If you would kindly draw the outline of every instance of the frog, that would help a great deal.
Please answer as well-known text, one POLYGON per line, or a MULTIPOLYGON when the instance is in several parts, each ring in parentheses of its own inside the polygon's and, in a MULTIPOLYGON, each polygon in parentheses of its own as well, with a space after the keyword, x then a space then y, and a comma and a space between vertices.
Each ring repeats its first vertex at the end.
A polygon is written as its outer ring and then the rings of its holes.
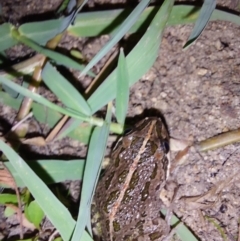
POLYGON ((119 140, 112 152, 111 161, 104 173, 97 186, 94 198, 99 215, 102 236, 102 240, 107 241, 162 241, 169 233, 170 229, 169 225, 162 216, 160 211, 164 205, 160 198, 160 193, 166 181, 169 168, 169 160, 168 156, 169 148, 169 134, 161 118, 155 117, 147 117, 139 122, 119 140))

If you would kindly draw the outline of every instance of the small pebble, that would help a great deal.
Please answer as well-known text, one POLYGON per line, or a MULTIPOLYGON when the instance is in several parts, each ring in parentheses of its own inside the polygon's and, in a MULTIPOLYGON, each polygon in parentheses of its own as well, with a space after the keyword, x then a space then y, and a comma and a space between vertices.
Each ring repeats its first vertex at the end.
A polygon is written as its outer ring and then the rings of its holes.
POLYGON ((197 75, 203 76, 207 74, 208 70, 204 68, 201 68, 197 70, 197 75))

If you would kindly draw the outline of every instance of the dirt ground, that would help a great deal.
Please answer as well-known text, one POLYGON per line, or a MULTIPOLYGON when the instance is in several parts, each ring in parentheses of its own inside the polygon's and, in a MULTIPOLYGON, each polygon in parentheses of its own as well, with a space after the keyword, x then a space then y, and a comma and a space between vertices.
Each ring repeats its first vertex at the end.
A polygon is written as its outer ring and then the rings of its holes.
MULTIPOLYGON (((220 21, 210 22, 196 43, 183 52, 182 48, 192 29, 192 25, 168 27, 165 31, 158 58, 154 65, 142 79, 131 88, 128 117, 145 116, 156 111, 161 112, 167 124, 170 135, 179 139, 199 141, 230 130, 234 130, 240 127, 240 46, 239 42, 240 28, 232 23, 220 21)), ((240 199, 240 187, 239 180, 240 160, 239 144, 237 143, 215 150, 199 154, 193 147, 189 153, 186 163, 179 168, 176 174, 176 179, 180 185, 176 200, 174 211, 193 231, 200 240, 237 240, 239 233, 240 199), (216 186, 221 186, 223 181, 228 181, 219 195, 213 195, 200 202, 207 205, 195 204, 193 209, 189 202, 183 202, 177 199, 183 196, 202 195, 216 186), (227 235, 222 237, 219 228, 227 235), (207 218, 203 219, 199 208, 207 218)), ((64 138, 63 140, 39 149, 37 155, 60 156, 66 155, 70 157, 84 157, 86 148, 77 141, 64 138)), ((87 43, 86 39, 72 39, 65 37, 61 45, 71 48, 75 44, 89 59, 108 41, 108 36, 103 36, 95 39, 91 39, 91 43, 85 45, 84 50, 80 44, 87 43)), ((6 14, 4 19, 16 23, 21 17, 16 9, 18 5, 22 5, 23 1, 16 1, 15 5, 11 5, 11 1, 3 0, 2 5, 2 11, 6 14)), ((2 215, 3 207, 0 207, 0 240, 7 240, 13 235, 14 226, 9 220, 5 220, 2 215)), ((6 129, 13 121, 16 113, 9 108, 1 106, 0 117, 1 132, 5 133, 6 129)), ((28 2, 33 8, 26 10, 25 15, 39 13, 41 6, 41 11, 46 11, 44 6, 48 4, 48 9, 54 9, 59 5, 59 1, 46 1, 40 6, 32 0, 28 2)), ((104 8, 104 4, 117 6, 124 1, 91 0, 87 7, 91 9, 104 8)), ((9 52, 10 59, 14 59, 27 53, 28 49, 24 47, 16 47, 9 52)), ((219 5, 238 11, 237 1, 218 1, 219 5)), ((94 71, 99 71, 104 63, 104 59, 94 71)), ((45 128, 40 135, 45 135, 49 129, 45 128)), ((81 86, 88 86, 89 80, 81 86)), ((131 0, 125 4, 134 4, 131 0)), ((31 125, 36 129, 36 122, 31 125)))

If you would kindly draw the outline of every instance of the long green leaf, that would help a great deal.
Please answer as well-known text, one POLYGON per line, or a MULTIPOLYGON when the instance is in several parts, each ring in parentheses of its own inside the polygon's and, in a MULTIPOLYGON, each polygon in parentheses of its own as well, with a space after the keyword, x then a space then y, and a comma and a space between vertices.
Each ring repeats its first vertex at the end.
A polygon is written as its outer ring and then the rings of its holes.
MULTIPOLYGON (((174 214, 171 219, 171 225, 175 227, 176 230, 175 231, 177 235, 181 240, 186 241, 196 241, 198 240, 186 226, 182 223, 180 223, 180 221, 174 214)), ((161 210, 161 212, 165 215, 167 214, 166 210, 161 210)))
POLYGON ((65 241, 68 241, 70 237, 74 227, 75 223, 74 219, 72 218, 69 212, 64 206, 53 194, 43 181, 38 177, 26 163, 17 153, 6 144, 0 140, 0 148, 6 156, 18 174, 22 179, 22 180, 28 188, 40 206, 54 226, 56 227, 65 241))
MULTIPOLYGON (((31 160, 33 161, 28 161, 27 164, 44 182, 44 183, 49 184, 62 182, 68 180, 80 180, 82 179, 85 162, 85 160, 71 160, 67 161, 59 160, 39 160, 35 161, 31 160)), ((6 167, 9 169, 15 180, 18 187, 24 187, 25 185, 18 173, 10 162, 5 162, 6 167)))
MULTIPOLYGON (((131 12, 131 9, 120 9, 116 10, 82 13, 78 14, 74 24, 69 26, 68 31, 69 32, 75 35, 85 37, 90 37, 97 36, 101 34, 112 34, 118 28, 131 12)), ((39 44, 44 44, 57 34, 56 29, 60 26, 63 19, 56 19, 54 20, 50 20, 39 22, 27 23, 20 26, 19 29, 20 34, 34 41, 39 44)), ((195 23, 199 13, 200 8, 195 6, 187 5, 178 5, 174 6, 167 25, 186 24, 195 23), (188 14, 192 12, 194 14, 188 14)), ((152 20, 152 16, 159 8, 158 6, 146 8, 135 24, 131 28, 128 33, 132 33, 142 29, 143 32, 152 20)), ((0 39, 0 51, 8 48, 16 44, 17 42, 11 35, 11 29, 15 27, 8 23, 0 26, 0 30, 1 34, 0 39)), ((238 15, 219 10, 214 10, 210 20, 221 20, 233 22, 239 25, 240 21, 238 15)))
MULTIPOLYGON (((153 64, 157 57, 162 34, 169 16, 173 5, 174 0, 165 0, 162 6, 155 16, 151 24, 148 29, 144 35, 138 43, 126 58, 127 66, 130 71, 129 72, 130 85, 132 85, 142 77, 149 69, 153 64)), ((112 73, 93 94, 89 99, 88 102, 93 112, 95 112, 101 108, 105 105, 111 100, 116 97, 116 87, 117 81, 116 69, 112 73)))
MULTIPOLYGON (((93 132, 90 142, 86 163, 85 171, 84 173, 82 189, 81 196, 80 207, 78 216, 75 230, 73 234, 72 241, 78 241, 82 236, 83 232, 88 220, 87 221, 86 216, 88 216, 90 209, 91 201, 96 184, 100 171, 101 163, 104 156, 105 151, 110 127, 111 116, 109 113, 111 110, 107 112, 106 123, 101 127, 96 127, 93 132)), ((83 237, 81 240, 84 241, 83 237)))
POLYGON ((73 118, 70 118, 65 124, 59 132, 56 137, 56 139, 60 139, 73 131, 76 130, 76 129, 81 123, 82 125, 82 121, 80 120, 78 120, 73 118))
POLYGON ((34 93, 23 87, 7 79, 2 76, 0 76, 0 83, 2 83, 19 93, 30 98, 39 103, 63 114, 68 115, 74 117, 78 119, 86 120, 89 118, 80 113, 73 110, 67 110, 61 107, 56 105, 44 98, 38 94, 34 93))
POLYGON ((5 194, 0 194, 0 204, 4 205, 7 204, 11 203, 13 204, 17 204, 18 202, 16 194, 3 193, 5 194))
POLYGON ((69 81, 62 76, 52 65, 48 62, 45 66, 42 72, 42 77, 44 81, 44 82, 48 87, 66 106, 70 108, 78 111, 86 115, 90 115, 91 111, 86 101, 85 100, 76 89, 72 85, 69 81))
POLYGON ((201 9, 197 20, 189 38, 187 42, 184 46, 183 48, 189 47, 192 43, 196 41, 196 40, 200 35, 210 19, 213 12, 216 6, 216 0, 205 0, 201 9))
MULTIPOLYGON (((82 65, 78 63, 72 59, 64 55, 57 52, 43 47, 39 45, 30 39, 26 37, 19 34, 17 30, 13 30, 12 33, 13 37, 17 40, 30 47, 36 51, 45 55, 56 62, 59 65, 63 65, 67 67, 82 71, 84 69, 84 65, 82 65)), ((94 77, 95 75, 91 72, 89 70, 88 75, 94 77)))
POLYGON ((42 21, 38 22, 28 23, 26 23, 20 26, 18 30, 21 35, 26 37, 36 42, 41 45, 45 45, 47 42, 58 34, 62 32, 62 31, 59 27, 65 20, 66 22, 65 18, 58 18, 60 19, 42 21))
POLYGON ((122 49, 121 48, 120 52, 118 64, 117 69, 117 87, 116 106, 116 116, 118 123, 119 123, 123 126, 127 112, 129 99, 129 77, 128 70, 126 66, 126 62, 124 54, 122 49))
POLYGON ((89 63, 82 72, 81 75, 83 75, 87 73, 97 62, 103 58, 118 41, 124 36, 133 25, 135 23, 139 16, 147 6, 149 4, 150 0, 142 0, 138 5, 132 12, 124 21, 120 27, 118 29, 115 34, 113 34, 112 38, 99 52, 89 63))
MULTIPOLYGON (((84 123, 81 125, 79 124, 83 121, 76 119, 72 118, 66 125, 68 125, 68 127, 61 132, 61 130, 58 137, 57 135, 57 138, 61 138, 66 135, 66 131, 67 133, 69 127, 71 132, 67 134, 68 136, 72 138, 80 141, 84 143, 85 144, 89 143, 90 136, 94 127, 93 126, 92 124, 84 123)), ((51 128, 55 126, 63 116, 63 115, 56 111, 42 105, 34 102, 32 105, 32 109, 34 116, 39 122, 47 124, 51 128)), ((4 92, 0 91, 0 103, 7 105, 15 109, 16 110, 18 110, 22 102, 18 99, 11 98, 10 95, 4 92)), ((115 132, 117 128, 115 128, 112 123, 111 131, 115 132)), ((120 129, 117 133, 121 133, 120 129)))
MULTIPOLYGON (((77 36, 88 37, 98 36, 102 34, 110 34, 118 30, 116 30, 131 12, 131 9, 119 9, 117 10, 111 10, 82 13, 78 14, 74 25, 69 26, 68 31, 69 33, 77 36)), ((195 23, 198 17, 201 8, 193 5, 174 5, 167 24, 169 26, 183 24, 195 23)), ((159 10, 159 6, 147 7, 136 22, 128 32, 129 33, 133 33, 140 30, 145 31, 151 22, 155 13, 159 10)), ((239 25, 240 21, 239 15, 220 10, 214 10, 211 16, 210 21, 218 20, 229 21, 235 23, 239 25)))
POLYGON ((1 35, 0 36, 0 52, 1 52, 17 44, 17 42, 13 37, 12 39, 11 32, 12 25, 8 23, 5 23, 0 26, 0 31, 1 35))

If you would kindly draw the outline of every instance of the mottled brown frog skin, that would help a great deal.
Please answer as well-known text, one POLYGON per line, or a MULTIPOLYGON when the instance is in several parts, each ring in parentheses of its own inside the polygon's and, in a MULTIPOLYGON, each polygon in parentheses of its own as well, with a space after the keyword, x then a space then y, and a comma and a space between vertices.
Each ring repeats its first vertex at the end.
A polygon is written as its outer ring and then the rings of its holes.
POLYGON ((102 233, 102 239, 105 241, 155 241, 161 241, 169 232, 169 228, 166 222, 160 217, 160 211, 162 203, 159 197, 159 193, 162 185, 166 178, 166 172, 168 164, 168 160, 166 156, 169 138, 167 131, 162 122, 159 118, 146 118, 137 124, 132 131, 127 134, 119 141, 114 150, 112 156, 112 160, 100 181, 97 188, 95 197, 97 208, 100 214, 100 218, 102 233))

